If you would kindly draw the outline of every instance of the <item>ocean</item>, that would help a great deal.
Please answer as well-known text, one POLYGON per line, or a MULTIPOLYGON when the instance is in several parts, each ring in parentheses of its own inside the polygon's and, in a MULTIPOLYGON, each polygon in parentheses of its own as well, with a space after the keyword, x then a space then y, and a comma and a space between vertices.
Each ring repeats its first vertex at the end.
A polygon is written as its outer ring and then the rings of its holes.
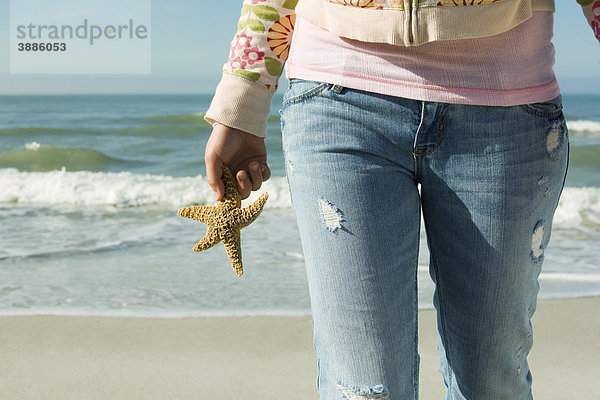
MULTIPOLYGON (((241 315, 307 315, 310 309, 302 250, 285 178, 278 110, 282 97, 276 96, 268 124, 267 148, 272 177, 244 205, 266 190, 271 195, 259 220, 241 231, 245 271, 243 278, 235 277, 222 244, 199 254, 191 249, 204 234, 206 225, 177 217, 178 208, 192 204, 214 204, 213 195, 205 179, 203 151, 211 129, 202 117, 210 102, 211 95, 63 95, 59 96, 0 96, 0 315, 35 315, 39 314, 162 317, 241 315)), ((551 243, 546 251, 540 291, 540 298, 600 296, 600 107, 600 95, 562 95, 570 135, 571 157, 566 186, 554 221, 551 243)), ((419 307, 431 308, 433 285, 428 274, 428 255, 423 232, 419 260, 419 307)))

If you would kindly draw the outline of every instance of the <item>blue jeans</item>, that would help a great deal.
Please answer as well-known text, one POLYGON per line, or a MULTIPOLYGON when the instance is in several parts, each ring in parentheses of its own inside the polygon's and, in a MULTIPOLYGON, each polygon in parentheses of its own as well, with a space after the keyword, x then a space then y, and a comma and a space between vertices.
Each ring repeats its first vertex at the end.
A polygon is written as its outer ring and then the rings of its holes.
POLYGON ((305 255, 311 302, 315 348, 319 362, 318 389, 322 400, 371 399, 405 400, 418 398, 417 303, 417 255, 422 210, 430 254, 430 274, 435 284, 434 304, 436 309, 441 368, 448 390, 447 399, 490 400, 531 400, 531 375, 526 358, 532 346, 531 318, 534 313, 544 252, 549 240, 553 216, 564 182, 568 159, 568 137, 560 96, 548 102, 507 107, 476 106, 419 101, 354 90, 327 83, 292 80, 281 109, 284 150, 288 180, 305 255))

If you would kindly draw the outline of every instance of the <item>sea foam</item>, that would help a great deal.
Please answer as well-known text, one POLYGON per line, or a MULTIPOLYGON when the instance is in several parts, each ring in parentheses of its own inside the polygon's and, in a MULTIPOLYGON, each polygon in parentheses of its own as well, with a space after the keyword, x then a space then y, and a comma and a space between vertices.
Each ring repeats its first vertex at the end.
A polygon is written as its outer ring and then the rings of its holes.
POLYGON ((563 191, 554 219, 555 224, 571 226, 575 226, 584 225, 600 227, 600 188, 590 187, 566 187, 563 191))
MULTIPOLYGON (((118 173, 58 170, 47 172, 21 172, 15 169, 0 169, 0 203, 40 204, 57 205, 109 205, 119 207, 134 207, 151 205, 182 206, 190 204, 214 204, 214 196, 204 176, 188 177, 174 177, 162 175, 138 174, 127 172, 118 173)), ((583 224, 600 226, 600 188, 592 187, 565 187, 555 217, 555 224, 573 226, 583 224)), ((291 208, 290 196, 285 177, 274 177, 263 184, 259 191, 253 193, 244 203, 255 200, 260 194, 266 191, 271 194, 266 207, 275 208, 291 208)))
POLYGON ((590 133, 594 133, 600 135, 600 122, 595 121, 583 120, 575 120, 571 121, 567 121, 567 127, 569 131, 582 132, 589 134, 590 133))
MULTIPOLYGON (((0 169, 0 203, 40 204, 59 205, 109 205, 119 207, 132 207, 152 205, 183 206, 190 204, 214 204, 214 195, 204 176, 188 177, 181 177, 123 172, 118 173, 81 171, 71 172, 64 169, 46 172, 21 172, 15 169, 0 169)), ((271 195, 265 207, 278 208, 288 208, 292 206, 285 177, 274 177, 268 181, 243 204, 255 200, 261 193, 267 191, 271 195)))

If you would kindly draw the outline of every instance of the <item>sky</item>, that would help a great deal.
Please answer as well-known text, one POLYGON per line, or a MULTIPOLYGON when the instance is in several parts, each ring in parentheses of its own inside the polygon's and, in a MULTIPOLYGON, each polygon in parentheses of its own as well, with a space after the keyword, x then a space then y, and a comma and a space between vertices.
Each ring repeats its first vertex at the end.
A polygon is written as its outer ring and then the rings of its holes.
MULTIPOLYGON (((212 93, 220 78, 222 65, 226 61, 230 42, 235 33, 242 0, 151 0, 152 15, 151 24, 151 73, 147 74, 27 75, 10 75, 10 0, 0 0, 0 94, 124 93, 212 93)), ((600 94, 600 45, 595 38, 576 0, 556 0, 555 31, 553 42, 556 50, 555 72, 563 94, 588 93, 600 94)), ((81 1, 72 0, 74 4, 81 1)))

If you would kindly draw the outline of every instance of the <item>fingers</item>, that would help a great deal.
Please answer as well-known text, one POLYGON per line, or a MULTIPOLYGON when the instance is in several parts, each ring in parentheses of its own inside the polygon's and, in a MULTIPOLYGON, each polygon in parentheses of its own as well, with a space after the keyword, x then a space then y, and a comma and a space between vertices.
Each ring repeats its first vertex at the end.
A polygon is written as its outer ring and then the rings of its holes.
POLYGON ((239 191, 242 198, 242 199, 246 199, 250 194, 252 190, 252 185, 247 171, 243 170, 240 170, 236 175, 239 191))
MULTIPOLYGON (((261 165, 255 161, 248 164, 248 171, 244 170, 239 170, 236 175, 236 179, 238 184, 238 188, 242 198, 245 199, 249 197, 251 192, 260 189, 262 183, 270 178, 271 173, 269 167, 265 164, 261 165)), ((218 157, 212 157, 207 155, 205 159, 208 183, 214 192, 216 201, 221 201, 225 193, 224 183, 222 179, 223 163, 218 157)))
POLYGON ((258 162, 254 161, 248 165, 248 171, 244 170, 240 170, 236 175, 238 187, 243 200, 249 197, 250 193, 259 189, 264 181, 268 180, 270 176, 270 171, 266 163, 261 166, 258 162))
POLYGON ((265 164, 261 166, 261 170, 263 182, 269 180, 271 176, 271 172, 268 166, 268 165, 265 164))
POLYGON ((259 189, 260 189, 263 179, 262 172, 260 166, 258 162, 251 162, 249 165, 250 178, 252 186, 252 190, 255 191, 259 189))

